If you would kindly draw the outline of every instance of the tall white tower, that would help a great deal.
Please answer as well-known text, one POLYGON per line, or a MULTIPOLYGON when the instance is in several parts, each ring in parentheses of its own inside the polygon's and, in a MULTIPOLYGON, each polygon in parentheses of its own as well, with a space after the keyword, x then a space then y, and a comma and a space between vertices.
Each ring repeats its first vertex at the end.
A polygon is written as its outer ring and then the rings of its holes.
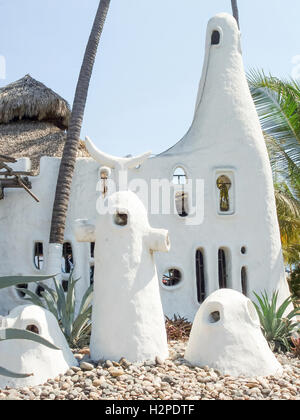
MULTIPOLYGON (((280 299, 287 297, 289 292, 285 277, 279 229, 277 217, 271 169, 265 143, 259 120, 248 86, 243 64, 240 41, 240 33, 235 20, 231 15, 222 13, 211 19, 208 23, 204 64, 192 125, 182 140, 165 152, 149 160, 139 169, 135 170, 132 176, 145 178, 149 183, 152 178, 167 178, 171 180, 176 168, 181 168, 186 177, 195 180, 201 178, 204 182, 204 220, 202 224, 192 225, 186 223, 193 215, 152 215, 151 224, 162 225, 169 230, 172 246, 171 252, 167 255, 159 256, 158 264, 161 279, 166 270, 177 269, 181 278, 178 284, 167 287, 161 282, 163 303, 167 314, 182 313, 192 318, 204 297, 219 288, 226 287, 241 291, 253 298, 253 291, 259 293, 265 290, 270 293, 276 289, 280 291, 280 299)), ((190 203, 195 202, 195 191, 187 199, 190 203)))

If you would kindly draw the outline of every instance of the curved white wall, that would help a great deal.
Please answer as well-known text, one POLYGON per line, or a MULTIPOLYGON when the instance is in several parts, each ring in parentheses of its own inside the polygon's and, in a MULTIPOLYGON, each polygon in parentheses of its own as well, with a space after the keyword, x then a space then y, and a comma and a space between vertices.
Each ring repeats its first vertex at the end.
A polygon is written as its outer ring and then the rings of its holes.
MULTIPOLYGON (((174 267, 181 270, 183 277, 181 283, 173 288, 160 287, 165 314, 171 316, 178 313, 192 319, 199 307, 197 299, 195 256, 197 248, 201 248, 204 254, 206 290, 207 295, 219 288, 218 275, 218 248, 225 248, 229 259, 228 287, 241 291, 241 268, 246 266, 247 272, 249 298, 253 297, 252 292, 279 290, 282 299, 289 294, 285 279, 271 170, 265 145, 257 114, 248 87, 243 66, 240 44, 240 35, 235 21, 230 15, 220 14, 209 21, 207 32, 206 51, 202 78, 200 84, 194 119, 191 128, 181 141, 167 151, 143 163, 141 167, 130 171, 130 179, 141 178, 150 183, 151 179, 171 179, 176 166, 184 167, 189 178, 193 180, 200 179, 204 181, 204 222, 199 225, 187 225, 186 219, 177 215, 148 214, 151 226, 168 229, 172 246, 170 253, 156 256, 159 281, 166 269, 174 267), (216 186, 216 178, 223 173, 231 178, 231 211, 227 214, 220 214, 218 206, 218 190, 216 186), (217 29, 221 36, 219 45, 211 45, 211 33, 217 29), (246 247, 246 254, 241 254, 241 247, 246 247)), ((52 208, 60 159, 42 158, 40 175, 32 179, 33 190, 42 200, 38 205, 23 190, 6 191, 6 198, 0 202, 0 275, 21 274, 38 274, 33 265, 33 242, 43 240, 46 255, 52 208)), ((89 283, 89 245, 76 243, 73 234, 73 222, 77 219, 91 219, 95 217, 97 193, 96 186, 99 175, 99 165, 91 159, 78 159, 73 183, 66 229, 66 241, 72 241, 77 273, 83 279, 78 284, 78 299, 89 283)), ((4 313, 17 303, 16 292, 11 290, 0 293, 0 312, 4 313)), ((191 198, 195 203, 194 192, 191 198)))

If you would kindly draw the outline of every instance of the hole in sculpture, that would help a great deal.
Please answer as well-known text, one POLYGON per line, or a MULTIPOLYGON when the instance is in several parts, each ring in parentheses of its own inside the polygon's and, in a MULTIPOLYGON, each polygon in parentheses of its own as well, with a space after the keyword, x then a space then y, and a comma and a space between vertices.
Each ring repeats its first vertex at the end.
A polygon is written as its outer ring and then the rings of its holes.
POLYGON ((181 167, 177 167, 174 172, 173 175, 173 184, 178 185, 183 185, 187 183, 187 176, 183 168, 181 167))
POLYGON ((214 45, 218 45, 220 42, 220 32, 216 30, 215 29, 212 33, 211 40, 211 44, 214 45))
POLYGON ((229 191, 232 185, 231 181, 228 176, 224 175, 222 175, 218 177, 217 182, 217 186, 220 191, 219 196, 219 208, 221 212, 228 212, 230 209, 230 204, 229 191))
POLYGON ((178 269, 172 268, 168 270, 163 274, 162 282, 164 286, 171 287, 175 286, 180 283, 182 279, 182 275, 180 271, 178 269))
POLYGON ((244 246, 242 247, 241 248, 241 252, 244 256, 245 255, 247 251, 245 246, 244 246))
POLYGON ((204 258, 203 251, 201 250, 197 250, 196 253, 196 270, 197 290, 197 297, 198 303, 202 303, 205 299, 206 295, 205 290, 205 277, 204 262, 204 258))
POLYGON ((218 311, 213 311, 215 312, 211 312, 209 316, 209 322, 212 323, 218 323, 216 322, 220 321, 220 312, 218 311))
POLYGON ((72 247, 71 243, 67 242, 63 244, 62 266, 62 272, 65 273, 71 273, 72 270, 74 266, 73 259, 73 254, 72 247))
POLYGON ((121 213, 117 212, 114 216, 114 223, 119 226, 126 226, 128 222, 128 215, 125 213, 121 213))
POLYGON ((37 326, 33 324, 29 325, 26 328, 26 330, 39 335, 39 330, 37 326))
POLYGON ((36 242, 34 245, 34 264, 36 268, 36 269, 41 270, 43 267, 44 260, 43 249, 43 243, 41 242, 36 242))
POLYGON ((19 297, 23 298, 26 296, 26 292, 25 294, 22 290, 18 290, 19 289, 28 289, 28 284, 20 284, 15 287, 17 287, 17 292, 19 296, 19 297))
POLYGON ((227 266, 226 255, 225 250, 221 248, 218 252, 218 267, 219 283, 219 287, 222 288, 227 288, 227 266))
POLYGON ((177 192, 175 196, 175 200, 176 208, 177 212, 180 217, 187 217, 189 213, 188 202, 188 195, 186 192, 182 191, 183 192, 177 192))

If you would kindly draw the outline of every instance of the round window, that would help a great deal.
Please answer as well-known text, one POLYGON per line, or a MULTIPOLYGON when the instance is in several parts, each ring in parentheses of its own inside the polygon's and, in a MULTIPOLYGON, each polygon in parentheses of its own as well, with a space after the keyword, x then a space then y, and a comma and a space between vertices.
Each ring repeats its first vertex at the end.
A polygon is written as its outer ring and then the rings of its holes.
POLYGON ((168 270, 163 274, 162 282, 164 286, 168 287, 172 287, 177 285, 181 282, 182 278, 182 274, 181 273, 178 269, 172 268, 168 270))

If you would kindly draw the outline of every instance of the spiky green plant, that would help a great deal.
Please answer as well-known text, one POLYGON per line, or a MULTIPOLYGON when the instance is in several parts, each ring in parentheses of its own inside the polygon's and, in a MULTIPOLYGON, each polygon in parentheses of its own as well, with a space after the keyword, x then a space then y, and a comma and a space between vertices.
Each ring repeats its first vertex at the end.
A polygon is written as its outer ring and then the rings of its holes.
POLYGON ((293 301, 291 297, 288 298, 278 307, 278 291, 273 293, 270 300, 266 291, 260 296, 254 293, 258 303, 253 302, 258 314, 260 320, 262 331, 272 350, 275 351, 289 351, 291 347, 291 338, 292 334, 299 325, 299 323, 295 321, 296 317, 300 315, 299 309, 295 309, 286 314, 286 312, 293 301))
POLYGON ((24 300, 47 309, 54 315, 58 322, 62 331, 71 347, 78 347, 88 339, 91 329, 91 321, 93 289, 92 285, 87 289, 81 301, 78 311, 75 304, 75 286, 79 279, 75 280, 72 272, 71 271, 68 281, 68 288, 66 293, 61 283, 53 276, 54 289, 42 283, 39 285, 44 289, 39 297, 36 293, 24 288, 17 288, 27 296, 24 300))

